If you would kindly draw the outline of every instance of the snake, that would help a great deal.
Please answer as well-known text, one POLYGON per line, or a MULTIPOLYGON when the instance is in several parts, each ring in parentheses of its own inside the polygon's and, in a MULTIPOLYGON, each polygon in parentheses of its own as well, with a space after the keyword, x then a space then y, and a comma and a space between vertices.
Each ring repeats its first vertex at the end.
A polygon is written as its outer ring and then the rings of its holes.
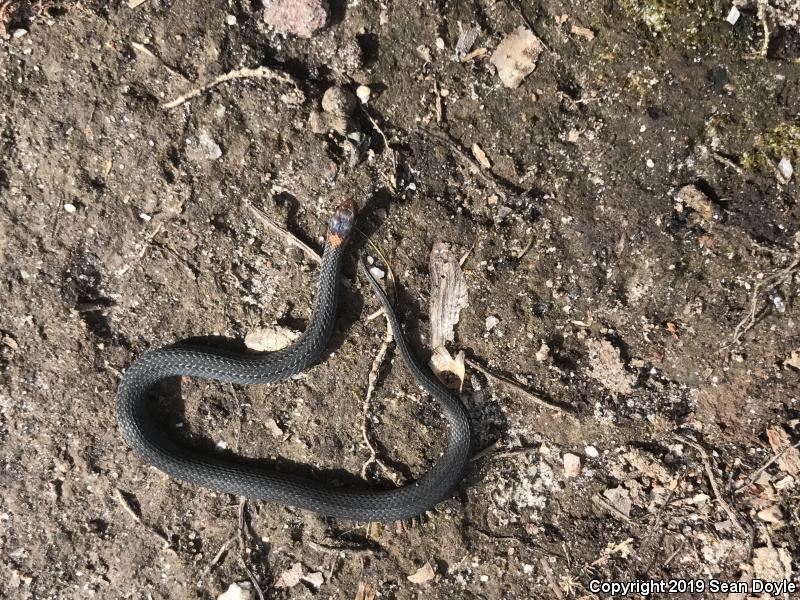
POLYGON ((179 377, 191 377, 242 385, 275 383, 304 372, 318 361, 325 351, 335 323, 343 258, 354 229, 355 209, 352 202, 347 201, 337 207, 329 220, 311 318, 305 331, 288 347, 264 354, 242 354, 212 347, 177 344, 147 351, 137 357, 125 371, 118 387, 116 407, 118 427, 133 453, 146 463, 178 480, 215 491, 307 510, 325 516, 364 522, 391 522, 407 520, 431 510, 454 492, 466 473, 472 450, 472 430, 468 411, 457 395, 437 379, 431 371, 420 363, 410 348, 390 299, 363 259, 359 260, 360 268, 378 299, 391 328, 396 346, 415 383, 436 401, 448 425, 446 446, 430 468, 418 478, 398 487, 383 489, 369 485, 339 486, 315 478, 244 461, 234 454, 213 454, 180 443, 163 430, 162 421, 153 410, 151 398, 154 387, 163 380, 179 377))

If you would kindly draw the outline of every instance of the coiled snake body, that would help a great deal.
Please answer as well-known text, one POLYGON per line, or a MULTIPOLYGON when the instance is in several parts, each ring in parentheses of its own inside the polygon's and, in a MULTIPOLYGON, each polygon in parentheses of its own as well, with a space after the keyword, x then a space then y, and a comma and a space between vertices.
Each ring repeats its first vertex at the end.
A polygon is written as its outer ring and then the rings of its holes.
POLYGON ((339 206, 330 221, 321 266, 320 279, 309 327, 293 344, 281 350, 263 355, 244 355, 203 347, 171 346, 143 353, 126 371, 118 390, 117 417, 122 434, 135 453, 145 461, 175 478, 221 492, 298 507, 325 515, 362 521, 388 522, 410 518, 432 508, 451 493, 463 477, 471 452, 471 428, 468 413, 459 399, 416 360, 405 341, 399 322, 387 296, 368 269, 362 268, 387 315, 399 350, 416 383, 437 400, 449 425, 447 446, 436 464, 418 480, 396 489, 381 490, 338 488, 309 478, 243 464, 227 458, 206 454, 178 443, 164 434, 148 407, 149 393, 156 383, 169 377, 190 376, 237 384, 261 384, 279 381, 304 371, 318 359, 326 347, 336 316, 339 278, 343 253, 351 234, 355 216, 350 203, 339 206))

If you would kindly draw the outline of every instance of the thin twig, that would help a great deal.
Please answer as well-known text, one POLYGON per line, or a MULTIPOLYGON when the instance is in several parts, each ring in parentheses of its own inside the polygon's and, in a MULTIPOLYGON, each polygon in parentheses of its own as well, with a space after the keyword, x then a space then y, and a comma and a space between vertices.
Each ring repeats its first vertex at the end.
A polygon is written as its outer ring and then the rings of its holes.
POLYGON ((635 525, 635 522, 629 517, 622 512, 599 495, 595 494, 592 498, 593 502, 598 506, 606 510, 613 516, 631 525, 635 525))
POLYGON ((479 371, 485 375, 490 379, 503 384, 522 394, 533 402, 543 407, 569 417, 574 418, 574 416, 562 408, 551 403, 531 392, 519 384, 508 378, 491 371, 472 359, 466 358, 465 361, 469 366, 479 371))
POLYGON ((338 555, 344 553, 350 554, 356 556, 381 556, 385 555, 385 551, 380 548, 361 547, 350 545, 334 545, 323 543, 319 543, 308 539, 305 543, 311 548, 322 553, 338 555))
POLYGON ((674 438, 694 448, 701 456, 705 471, 710 483, 714 495, 722 508, 736 528, 744 536, 748 535, 746 531, 739 521, 734 511, 721 494, 718 483, 715 478, 709 456, 705 449, 699 444, 685 437, 676 434, 674 438))
POLYGON ((439 86, 435 77, 433 80, 433 89, 435 97, 435 101, 436 117, 437 123, 441 123, 443 119, 443 112, 441 96, 439 86))
POLYGON ((551 568, 549 566, 546 559, 543 556, 540 560, 540 564, 545 573, 548 585, 553 593, 559 600, 563 600, 564 596, 563 592, 557 582, 551 568))
POLYGON ((485 169, 472 157, 462 148, 460 144, 453 139, 447 134, 439 131, 423 128, 418 128, 412 131, 420 135, 447 147, 464 163, 489 186, 493 188, 501 196, 505 199, 509 195, 515 195, 517 192, 499 178, 489 169, 485 169))
POLYGON ((255 576, 247 564, 245 559, 247 556, 246 531, 247 498, 241 497, 238 507, 238 533, 240 544, 240 549, 241 553, 239 559, 241 564, 248 576, 260 600, 264 600, 264 594, 255 576))
POLYGON ((176 553, 171 543, 165 534, 150 526, 144 523, 119 488, 114 488, 114 497, 123 509, 134 521, 160 540, 163 544, 163 548, 176 555, 176 553))
POLYGON ((363 104, 360 105, 361 110, 381 137, 383 141, 385 150, 389 154, 392 165, 392 171, 391 176, 387 178, 387 184, 393 193, 397 191, 397 152, 390 144, 387 136, 376 120, 372 115, 369 109, 363 104))
POLYGON ((294 78, 290 75, 273 70, 265 66, 260 66, 256 68, 243 68, 234 70, 219 76, 208 83, 192 90, 162 105, 163 110, 169 110, 177 107, 189 100, 198 96, 212 88, 223 83, 238 79, 251 78, 263 79, 277 81, 291 85, 298 94, 302 96, 302 92, 294 78))
POLYGON ((757 470, 743 483, 732 492, 736 494, 740 493, 754 483, 766 469, 780 459, 784 454, 793 449, 800 448, 800 441, 791 446, 785 448, 775 455, 757 470))
POLYGON ((252 205, 248 203, 246 205, 253 216, 263 225, 271 231, 284 239, 287 244, 298 248, 305 253, 307 257, 318 264, 321 264, 321 256, 314 250, 263 212, 252 205))
POLYGON ((202 573, 201 578, 207 576, 211 571, 220 561, 227 551, 232 543, 235 541, 235 537, 231 537, 223 543, 216 555, 213 558, 209 564, 202 573))
POLYGON ((188 78, 168 65, 165 61, 150 50, 146 45, 136 42, 130 42, 134 50, 151 58, 157 62, 168 72, 172 75, 188 82, 188 78))
POLYGON ((368 385, 362 409, 362 437, 370 453, 369 459, 362 465, 361 472, 362 478, 367 479, 367 468, 374 463, 387 472, 394 482, 398 485, 402 478, 396 471, 384 463, 378 456, 378 452, 371 440, 369 434, 370 404, 376 388, 376 383, 390 344, 394 340, 390 324, 387 318, 385 335, 380 348, 373 361, 368 378, 368 385))
POLYGON ((768 276, 754 284, 750 300, 750 308, 746 315, 742 319, 735 327, 731 342, 721 349, 724 350, 736 345, 740 340, 742 336, 755 326, 759 319, 759 315, 764 314, 764 310, 759 311, 758 306, 762 291, 768 292, 789 281, 800 268, 800 256, 796 256, 788 266, 768 276))
POLYGON ((743 169, 738 165, 730 159, 726 157, 715 151, 711 151, 710 154, 715 160, 728 167, 735 171, 738 175, 743 175, 743 169))
POLYGON ((471 457, 470 461, 474 462, 487 457, 496 458, 505 458, 535 453, 539 450, 539 446, 525 446, 500 450, 496 442, 481 450, 471 457))

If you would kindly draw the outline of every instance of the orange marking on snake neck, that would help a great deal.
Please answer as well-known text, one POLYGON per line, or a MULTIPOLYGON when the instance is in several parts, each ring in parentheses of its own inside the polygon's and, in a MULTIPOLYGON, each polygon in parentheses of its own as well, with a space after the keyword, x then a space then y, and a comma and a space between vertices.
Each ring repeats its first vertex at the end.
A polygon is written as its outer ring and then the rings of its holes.
POLYGON ((327 237, 328 241, 332 246, 336 247, 340 246, 343 242, 343 238, 335 234, 329 233, 327 237))

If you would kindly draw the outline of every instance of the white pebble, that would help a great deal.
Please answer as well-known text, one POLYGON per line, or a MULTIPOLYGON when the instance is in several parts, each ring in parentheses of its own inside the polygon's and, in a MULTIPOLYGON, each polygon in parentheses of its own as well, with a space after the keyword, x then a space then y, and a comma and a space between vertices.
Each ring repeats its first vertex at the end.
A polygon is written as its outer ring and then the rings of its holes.
POLYGON ((371 274, 372 274, 374 278, 379 280, 384 278, 385 274, 385 272, 378 268, 373 266, 369 270, 371 274))
POLYGON ((76 206, 70 203, 67 203, 63 205, 64 210, 68 213, 75 213, 77 209, 76 206))
POLYGON ((143 221, 148 222, 152 219, 152 217, 146 213, 140 213, 139 216, 143 221))
POLYGON ((237 24, 237 20, 235 16, 229 13, 226 17, 226 21, 227 25, 232 26, 236 25, 237 24))
POLYGON ((655 165, 653 160, 651 159, 647 159, 646 164, 648 168, 654 168, 655 165))
POLYGON ((586 446, 584 450, 587 457, 594 458, 595 458, 599 457, 599 453, 597 449, 593 446, 589 445, 591 446, 586 446))
POLYGON ((442 50, 446 49, 445 48, 445 42, 442 37, 437 37, 435 42, 437 49, 442 50))
POLYGON ((727 22, 732 25, 736 24, 741 14, 738 8, 734 4, 730 10, 726 18, 727 22))
POLYGON ((485 322, 485 326, 487 331, 491 331, 494 327, 498 325, 500 321, 496 316, 490 316, 486 318, 485 322))
POLYGON ((367 104, 370 99, 371 95, 371 90, 368 86, 364 85, 359 85, 356 90, 356 94, 359 99, 363 104, 367 104))
POLYGON ((480 577, 480 581, 484 583, 488 582, 489 578, 488 575, 481 575, 480 577))
POLYGON ((778 164, 778 168, 781 174, 787 181, 790 180, 793 174, 793 167, 790 160, 784 156, 778 164))
POLYGON ((13 31, 13 37, 18 39, 24 36, 28 33, 26 29, 20 28, 13 31))

